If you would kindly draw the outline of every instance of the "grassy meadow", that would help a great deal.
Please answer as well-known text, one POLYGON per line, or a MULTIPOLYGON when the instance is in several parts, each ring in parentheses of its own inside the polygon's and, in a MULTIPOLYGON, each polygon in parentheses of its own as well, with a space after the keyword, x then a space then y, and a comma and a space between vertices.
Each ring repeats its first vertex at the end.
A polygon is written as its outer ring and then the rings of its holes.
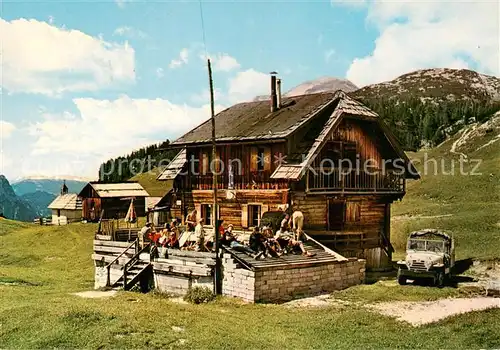
POLYGON ((401 287, 391 282, 381 282, 371 285, 363 285, 335 293, 335 297, 353 303, 349 305, 314 308, 288 308, 281 305, 248 305, 233 299, 223 298, 205 305, 182 304, 157 293, 142 294, 131 292, 119 292, 116 296, 105 299, 84 299, 71 293, 93 289, 92 239, 95 226, 91 224, 74 224, 60 227, 40 226, 0 220, 1 253, 0 258, 0 348, 184 348, 188 349, 283 348, 349 348, 498 348, 500 344, 500 309, 477 312, 450 318, 435 324, 416 328, 367 310, 362 305, 368 303, 391 300, 429 300, 460 295, 456 289, 413 286, 401 287))
POLYGON ((485 260, 500 258, 500 143, 478 149, 494 137, 493 133, 480 137, 471 138, 458 150, 468 155, 468 161, 463 167, 465 176, 460 174, 459 156, 450 152, 452 145, 460 135, 457 135, 432 150, 425 150, 409 155, 412 160, 416 160, 417 168, 422 176, 421 180, 410 180, 407 184, 407 194, 403 200, 392 205, 391 240, 399 257, 404 253, 406 238, 411 231, 426 228, 438 228, 453 235, 456 241, 456 249, 457 259, 474 258, 485 260), (431 161, 427 161, 427 174, 425 174, 425 160, 434 159, 439 163, 436 168, 431 161), (452 161, 454 165, 454 175, 445 175, 452 173, 452 161), (440 168, 443 161, 444 167, 440 168))

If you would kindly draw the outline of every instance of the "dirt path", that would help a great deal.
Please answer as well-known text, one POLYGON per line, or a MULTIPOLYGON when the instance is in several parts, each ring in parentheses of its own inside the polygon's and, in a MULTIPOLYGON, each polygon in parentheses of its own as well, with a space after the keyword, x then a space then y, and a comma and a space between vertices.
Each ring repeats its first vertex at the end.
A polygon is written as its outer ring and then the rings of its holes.
POLYGON ((394 216, 390 219, 393 221, 404 221, 408 220, 427 219, 433 219, 437 218, 450 217, 454 215, 452 214, 447 214, 437 215, 427 216, 418 214, 416 215, 404 215, 394 216))
POLYGON ((83 298, 106 298, 115 296, 118 292, 114 290, 107 291, 103 291, 91 290, 92 291, 87 291, 75 293, 72 294, 83 298))
POLYGON ((414 326, 418 326, 439 321, 445 318, 456 315, 473 311, 483 310, 493 308, 500 308, 500 298, 490 298, 485 297, 481 298, 467 298, 449 299, 427 302, 391 302, 367 305, 368 308, 387 316, 394 317, 398 320, 407 322, 414 326))
POLYGON ((466 154, 461 152, 457 152, 456 149, 461 146, 465 143, 469 136, 475 129, 477 125, 473 124, 468 128, 463 129, 462 135, 453 143, 450 152, 454 154, 457 154, 464 158, 468 158, 466 154))

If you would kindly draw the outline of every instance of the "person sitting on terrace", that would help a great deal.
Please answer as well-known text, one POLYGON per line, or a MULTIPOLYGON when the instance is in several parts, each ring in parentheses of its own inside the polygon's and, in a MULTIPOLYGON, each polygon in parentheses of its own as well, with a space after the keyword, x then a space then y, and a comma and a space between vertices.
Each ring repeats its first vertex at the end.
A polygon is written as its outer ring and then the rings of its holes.
POLYGON ((197 224, 197 212, 195 208, 193 211, 189 213, 186 217, 186 221, 187 229, 188 231, 193 232, 194 231, 197 224))
POLYGON ((225 246, 229 247, 235 250, 246 254, 256 259, 260 258, 263 254, 263 252, 257 252, 253 250, 249 247, 239 242, 237 238, 233 233, 233 226, 234 225, 230 224, 221 239, 221 244, 225 246))
POLYGON ((282 228, 286 231, 291 231, 290 228, 290 215, 287 213, 281 222, 280 227, 281 228, 282 228))
POLYGON ((161 232, 161 235, 159 239, 158 240, 158 245, 161 246, 160 255, 162 257, 166 257, 167 242, 168 240, 169 234, 167 229, 163 229, 161 232))
POLYGON ((203 225, 203 218, 199 218, 201 219, 198 219, 198 223, 195 228, 195 234, 196 242, 195 251, 201 251, 203 252, 208 251, 206 244, 207 243, 206 238, 205 231, 203 225))
POLYGON ((290 250, 292 251, 297 248, 299 248, 303 255, 310 257, 316 255, 306 251, 306 250, 303 243, 294 239, 293 234, 288 231, 285 230, 285 227, 281 226, 279 230, 276 233, 275 238, 278 242, 282 248, 286 248, 286 250, 290 250))
POLYGON ((266 251, 266 255, 269 256, 274 257, 278 256, 278 257, 282 255, 282 250, 277 240, 276 240, 270 227, 264 227, 263 230, 263 235, 265 239, 266 251))
POLYGON ((170 226, 171 231, 175 233, 177 241, 180 237, 180 231, 177 224, 177 219, 172 219, 170 226))
POLYGON ((251 249, 255 252, 263 252, 265 253, 267 249, 266 244, 265 245, 266 240, 264 236, 259 230, 259 229, 256 225, 253 229, 249 239, 249 245, 251 249))
POLYGON ((145 226, 141 228, 141 229, 138 234, 138 237, 140 245, 143 248, 145 245, 145 243, 148 239, 151 232, 151 222, 146 222, 145 226))
POLYGON ((166 242, 166 245, 168 248, 177 249, 179 248, 179 242, 174 231, 170 231, 169 236, 166 242))

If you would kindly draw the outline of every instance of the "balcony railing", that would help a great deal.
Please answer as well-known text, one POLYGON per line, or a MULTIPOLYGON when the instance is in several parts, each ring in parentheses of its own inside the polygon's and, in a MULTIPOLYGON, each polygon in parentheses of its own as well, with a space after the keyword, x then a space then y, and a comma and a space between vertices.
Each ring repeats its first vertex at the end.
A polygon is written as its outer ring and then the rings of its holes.
MULTIPOLYGON (((230 182, 227 174, 217 176, 217 189, 237 189, 241 190, 248 189, 284 189, 288 188, 287 182, 274 180, 270 178, 272 172, 266 171, 259 171, 255 172, 251 172, 241 175, 233 175, 230 182)), ((213 176, 211 173, 206 175, 192 175, 188 177, 188 187, 194 190, 213 190, 213 176)))
POLYGON ((360 172, 358 173, 354 170, 350 172, 340 169, 333 169, 320 171, 318 168, 315 175, 312 171, 308 172, 307 190, 317 192, 322 191, 326 192, 331 191, 354 192, 405 192, 405 175, 399 171, 387 170, 385 172, 373 170, 369 172, 360 172))

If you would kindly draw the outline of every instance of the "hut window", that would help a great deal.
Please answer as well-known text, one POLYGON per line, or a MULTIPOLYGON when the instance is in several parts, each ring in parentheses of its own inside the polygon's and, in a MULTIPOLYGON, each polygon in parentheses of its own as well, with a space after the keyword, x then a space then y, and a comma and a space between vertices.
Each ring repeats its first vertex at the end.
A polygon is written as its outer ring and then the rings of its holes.
POLYGON ((61 216, 61 211, 59 208, 57 211, 57 215, 58 217, 61 216))
POLYGON ((201 218, 203 218, 203 224, 206 225, 212 225, 212 206, 209 204, 202 204, 201 207, 201 218))
POLYGON ((261 211, 262 213, 261 206, 261 205, 248 205, 248 225, 251 226, 258 226, 260 225, 261 211))
POLYGON ((271 171, 271 148, 266 146, 267 147, 251 147, 250 166, 250 172, 261 171, 271 171))
POLYGON ((264 148, 259 148, 258 151, 258 156, 257 154, 258 159, 257 166, 257 170, 261 171, 264 170, 265 160, 265 152, 264 148))
POLYGON ((328 229, 334 231, 340 231, 343 229, 346 209, 345 211, 346 206, 344 201, 337 201, 333 200, 328 202, 328 229))

